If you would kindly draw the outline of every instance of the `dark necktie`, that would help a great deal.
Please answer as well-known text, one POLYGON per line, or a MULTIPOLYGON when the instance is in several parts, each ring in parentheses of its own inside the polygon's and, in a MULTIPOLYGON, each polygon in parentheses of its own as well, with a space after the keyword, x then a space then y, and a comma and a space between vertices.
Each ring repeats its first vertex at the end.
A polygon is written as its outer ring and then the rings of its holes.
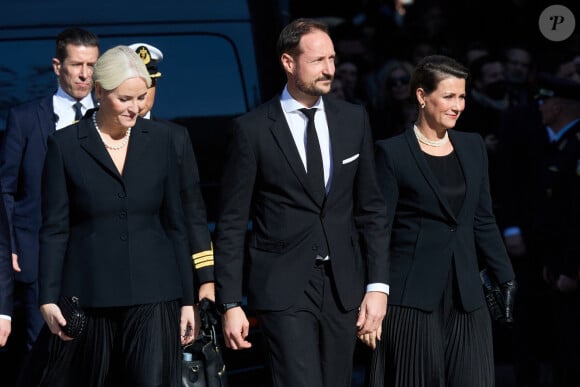
POLYGON ((82 106, 82 104, 78 101, 73 105, 73 109, 75 110, 75 119, 74 117, 75 122, 80 120, 83 117, 81 108, 82 106))
POLYGON ((308 119, 307 130, 306 156, 307 166, 307 173, 313 190, 319 203, 322 203, 326 194, 325 188, 324 173, 321 150, 318 138, 316 132, 314 117, 317 109, 308 109, 304 108, 299 110, 306 115, 308 119))

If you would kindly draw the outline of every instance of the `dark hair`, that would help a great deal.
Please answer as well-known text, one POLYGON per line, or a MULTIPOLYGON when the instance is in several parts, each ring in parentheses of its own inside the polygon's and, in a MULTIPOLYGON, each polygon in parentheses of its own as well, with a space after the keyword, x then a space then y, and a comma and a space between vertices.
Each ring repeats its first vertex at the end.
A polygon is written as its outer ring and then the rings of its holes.
POLYGON ((86 46, 99 47, 98 37, 93 33, 80 28, 67 28, 59 33, 56 39, 56 48, 55 57, 62 62, 67 58, 67 45, 82 46, 86 46))
POLYGON ((294 57, 299 54, 298 47, 302 36, 316 30, 319 30, 328 34, 329 32, 327 25, 325 23, 311 19, 300 18, 293 21, 285 27, 284 27, 279 36, 276 46, 276 52, 279 58, 285 53, 287 53, 294 57))
POLYGON ((410 84, 411 88, 411 92, 413 95, 418 88, 422 88, 426 94, 432 93, 437 87, 441 80, 451 77, 454 77, 468 80, 467 79, 469 75, 467 68, 455 60, 449 57, 441 55, 431 55, 423 58, 417 65, 412 75, 410 84))

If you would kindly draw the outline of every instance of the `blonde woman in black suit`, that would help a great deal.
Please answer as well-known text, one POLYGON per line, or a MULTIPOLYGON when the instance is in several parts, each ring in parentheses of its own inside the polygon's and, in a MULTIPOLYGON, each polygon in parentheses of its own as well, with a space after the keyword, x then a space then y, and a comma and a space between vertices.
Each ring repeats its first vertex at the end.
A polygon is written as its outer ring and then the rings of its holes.
POLYGON ((515 286, 514 274, 493 215, 489 187, 485 146, 479 135, 451 130, 465 107, 466 80, 468 75, 464 67, 451 58, 436 55, 424 58, 417 66, 411 80, 412 95, 416 97, 419 113, 415 125, 403 134, 377 143, 376 163, 379 180, 387 202, 392 228, 390 248, 390 285, 389 308, 383 324, 383 337, 373 355, 370 386, 456 386, 485 387, 494 385, 494 366, 490 316, 485 304, 479 273, 478 260, 485 264, 503 286, 506 295, 515 286))
POLYGON ((40 289, 41 311, 53 336, 46 375, 42 386, 178 386, 180 382, 180 345, 191 342, 197 330, 194 314, 193 274, 179 192, 179 179, 175 148, 167 128, 138 116, 139 106, 145 98, 151 82, 147 69, 136 53, 126 46, 118 46, 105 52, 97 62, 94 70, 95 90, 101 108, 86 114, 81 121, 56 133, 49 138, 43 178, 43 221, 40 237, 40 289), (63 332, 66 322, 57 303, 61 296, 77 296, 88 317, 87 327, 81 336, 71 341, 63 332))

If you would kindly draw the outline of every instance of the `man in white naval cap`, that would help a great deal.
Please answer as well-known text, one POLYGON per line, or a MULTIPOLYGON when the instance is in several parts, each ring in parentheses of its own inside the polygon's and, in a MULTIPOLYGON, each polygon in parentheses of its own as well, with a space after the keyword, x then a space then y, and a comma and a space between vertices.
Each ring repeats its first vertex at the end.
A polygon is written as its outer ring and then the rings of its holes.
POLYGON ((136 43, 129 45, 141 58, 147 67, 152 81, 151 86, 148 90, 147 95, 140 107, 139 115, 144 118, 153 120, 171 128, 178 158, 180 170, 180 178, 182 190, 181 194, 188 232, 188 236, 196 278, 196 285, 199 285, 198 299, 207 298, 214 302, 214 260, 207 220, 205 205, 201 193, 198 168, 187 128, 170 121, 158 119, 150 114, 155 101, 157 80, 163 75, 158 71, 157 64, 163 60, 163 53, 158 48, 146 43, 136 43))
POLYGON ((149 73, 150 77, 152 81, 151 86, 148 91, 146 99, 142 109, 140 111, 140 115, 145 118, 149 119, 151 115, 151 110, 154 104, 156 92, 157 79, 161 77, 162 73, 158 71, 157 64, 163 60, 163 54, 161 50, 147 43, 135 43, 128 46, 138 54, 145 64, 149 73))

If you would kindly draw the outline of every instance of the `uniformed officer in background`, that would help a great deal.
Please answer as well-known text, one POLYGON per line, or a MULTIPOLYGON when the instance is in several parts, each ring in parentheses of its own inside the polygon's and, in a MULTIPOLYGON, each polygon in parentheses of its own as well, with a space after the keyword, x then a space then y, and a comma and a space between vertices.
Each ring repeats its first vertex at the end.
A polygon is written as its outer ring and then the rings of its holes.
MULTIPOLYGON (((571 386, 580 384, 580 290, 579 286, 580 274, 580 82, 543 73, 538 75, 538 89, 536 97, 540 114, 537 125, 529 126, 514 123, 511 145, 506 147, 503 163, 505 176, 502 183, 505 205, 504 217, 506 245, 513 261, 520 288, 515 312, 517 343, 516 362, 533 359, 546 362, 550 365, 554 386, 571 386)), ((519 375, 529 381, 542 376, 531 377, 542 368, 530 363, 521 368, 516 366, 524 375, 519 375)))
POLYGON ((129 45, 139 55, 146 65, 152 81, 151 86, 148 90, 146 98, 140 108, 139 115, 144 118, 151 119, 162 123, 171 128, 177 153, 180 168, 181 196, 185 214, 193 263, 195 270, 196 285, 199 285, 198 299, 208 298, 214 302, 214 278, 213 271, 214 265, 213 250, 211 244, 211 239, 207 223, 206 211, 200 188, 200 182, 198 169, 189 134, 187 128, 170 121, 160 119, 152 115, 151 111, 155 101, 157 83, 162 76, 157 66, 163 59, 163 54, 161 50, 147 43, 136 43, 129 45))

